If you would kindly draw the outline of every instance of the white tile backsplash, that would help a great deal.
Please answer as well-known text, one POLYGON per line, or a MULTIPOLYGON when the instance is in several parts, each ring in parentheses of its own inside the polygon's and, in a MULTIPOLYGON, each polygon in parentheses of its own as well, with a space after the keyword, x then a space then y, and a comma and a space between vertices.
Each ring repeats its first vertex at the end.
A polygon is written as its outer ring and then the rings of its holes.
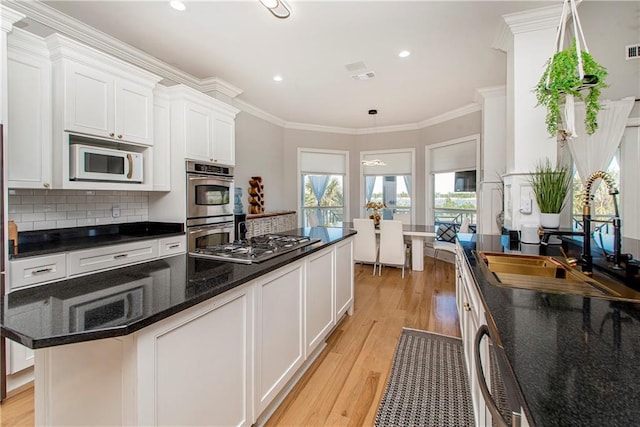
POLYGON ((9 201, 8 218, 16 223, 19 231, 25 231, 86 226, 144 221, 148 221, 148 193, 137 191, 48 190, 47 190, 9 189, 9 201), (113 219, 112 212, 113 207, 120 208, 120 217, 113 219))

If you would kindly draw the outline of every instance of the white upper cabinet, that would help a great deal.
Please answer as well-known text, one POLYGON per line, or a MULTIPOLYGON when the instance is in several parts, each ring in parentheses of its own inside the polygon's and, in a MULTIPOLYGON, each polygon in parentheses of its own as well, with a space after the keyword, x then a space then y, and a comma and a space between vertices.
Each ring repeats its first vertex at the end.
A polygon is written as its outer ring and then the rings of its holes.
POLYGON ((151 87, 140 85, 111 75, 100 70, 70 61, 63 61, 64 89, 64 130, 118 140, 149 145, 153 145, 153 93, 151 87))
POLYGON ((41 39, 15 28, 8 38, 7 84, 8 118, 6 152, 7 150, 7 185, 11 188, 25 188, 46 189, 51 187, 52 179, 52 99, 51 65, 48 55, 48 49, 41 39))
POLYGON ((172 98, 171 121, 172 144, 182 144, 185 159, 197 160, 228 165, 235 165, 235 117, 239 110, 221 101, 182 85, 178 85, 168 89, 172 98))
POLYGON ((153 145, 153 89, 160 78, 146 71, 76 42, 58 34, 54 34, 46 39, 50 49, 54 68, 54 106, 63 112, 63 126, 61 130, 100 137, 110 140, 134 143, 145 145, 153 145))

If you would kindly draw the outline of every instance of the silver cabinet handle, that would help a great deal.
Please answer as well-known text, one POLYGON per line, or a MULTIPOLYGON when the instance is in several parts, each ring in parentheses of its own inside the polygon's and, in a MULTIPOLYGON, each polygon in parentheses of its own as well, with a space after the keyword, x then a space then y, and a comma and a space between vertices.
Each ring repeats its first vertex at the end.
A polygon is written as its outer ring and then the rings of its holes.
POLYGON ((112 258, 117 259, 125 258, 129 255, 125 253, 123 254, 114 255, 114 257, 112 258))
POLYGON ((33 270, 30 272, 34 275, 46 273, 52 272, 54 268, 50 267, 46 267, 48 268, 45 268, 33 270))
POLYGON ((168 248, 169 249, 173 249, 178 248, 182 245, 178 244, 171 244, 173 245, 169 245, 168 248))

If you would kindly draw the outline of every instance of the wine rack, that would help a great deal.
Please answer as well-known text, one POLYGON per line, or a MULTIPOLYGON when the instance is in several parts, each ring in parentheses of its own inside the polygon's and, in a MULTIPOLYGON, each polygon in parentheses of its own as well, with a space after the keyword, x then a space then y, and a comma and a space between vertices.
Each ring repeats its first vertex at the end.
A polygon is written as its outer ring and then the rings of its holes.
POLYGON ((265 209, 264 192, 264 188, 262 182, 262 177, 258 176, 253 176, 249 181, 248 196, 249 208, 249 214, 258 214, 263 213, 265 209))

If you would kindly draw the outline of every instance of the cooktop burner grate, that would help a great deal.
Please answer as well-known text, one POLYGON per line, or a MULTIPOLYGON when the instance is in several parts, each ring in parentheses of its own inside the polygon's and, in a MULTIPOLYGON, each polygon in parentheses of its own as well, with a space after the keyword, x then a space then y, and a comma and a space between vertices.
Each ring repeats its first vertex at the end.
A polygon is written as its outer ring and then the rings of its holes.
POLYGON ((222 245, 210 246, 203 248, 197 248, 191 255, 205 258, 249 264, 262 262, 272 258, 320 241, 319 239, 303 236, 272 234, 256 236, 248 240, 240 241, 222 245))

